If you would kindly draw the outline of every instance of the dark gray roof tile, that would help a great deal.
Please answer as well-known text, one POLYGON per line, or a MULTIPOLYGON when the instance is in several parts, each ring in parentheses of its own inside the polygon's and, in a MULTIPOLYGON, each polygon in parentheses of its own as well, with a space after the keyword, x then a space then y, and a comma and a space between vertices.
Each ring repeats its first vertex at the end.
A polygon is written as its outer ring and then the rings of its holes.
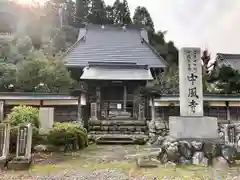
POLYGON ((218 53, 217 56, 217 61, 221 67, 223 65, 230 66, 235 69, 239 71, 240 71, 240 54, 228 54, 218 53))
MULTIPOLYGON (((100 25, 88 25, 86 33, 85 40, 83 38, 76 43, 66 54, 64 58, 67 66, 74 66, 83 67, 87 66, 91 62, 107 62, 111 63, 118 62, 135 63, 139 65, 147 65, 150 67, 166 67, 166 63, 162 57, 157 54, 151 46, 147 43, 148 41, 147 39, 141 42, 141 34, 140 29, 132 28, 127 27, 125 31, 121 28, 116 26, 106 26, 103 30, 100 25)), ((81 29, 80 30, 81 37, 82 36, 81 29)))

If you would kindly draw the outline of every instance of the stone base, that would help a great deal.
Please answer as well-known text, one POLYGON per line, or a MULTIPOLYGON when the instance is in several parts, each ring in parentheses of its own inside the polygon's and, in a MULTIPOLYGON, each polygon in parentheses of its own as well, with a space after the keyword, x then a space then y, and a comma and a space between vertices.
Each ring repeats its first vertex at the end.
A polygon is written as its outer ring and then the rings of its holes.
POLYGON ((31 165, 32 159, 13 159, 12 161, 8 162, 8 169, 13 170, 25 170, 29 169, 31 165))
POLYGON ((4 159, 0 160, 0 169, 4 169, 7 165, 7 159, 4 159))
MULTIPOLYGON (((236 159, 236 149, 234 146, 230 146, 223 143, 214 142, 206 141, 193 141, 181 140, 175 139, 169 136, 164 138, 164 139, 159 147, 161 150, 160 154, 155 158, 160 161, 162 164, 166 164, 167 162, 171 162, 180 165, 192 164, 196 165, 205 166, 212 165, 217 167, 219 165, 223 166, 224 163, 224 167, 229 166, 227 165, 233 164, 236 159)), ((147 155, 150 159, 151 155, 151 154, 147 155)))
POLYGON ((143 168, 155 168, 159 166, 160 164, 160 162, 154 159, 154 160, 150 158, 142 157, 137 159, 137 163, 138 167, 143 168))
POLYGON ((217 118, 213 117, 197 117, 178 116, 174 117, 169 117, 169 129, 170 133, 169 135, 177 139, 181 139, 198 140, 204 139, 205 140, 219 140, 218 131, 218 125, 217 118))

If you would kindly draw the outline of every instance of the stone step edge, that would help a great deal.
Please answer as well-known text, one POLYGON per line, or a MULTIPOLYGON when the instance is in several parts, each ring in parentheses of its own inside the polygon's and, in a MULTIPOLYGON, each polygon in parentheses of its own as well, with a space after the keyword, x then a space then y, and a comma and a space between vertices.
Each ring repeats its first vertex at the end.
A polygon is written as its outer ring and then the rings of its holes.
POLYGON ((116 140, 118 141, 114 140, 98 140, 97 139, 96 144, 134 144, 136 143, 132 140, 116 140))

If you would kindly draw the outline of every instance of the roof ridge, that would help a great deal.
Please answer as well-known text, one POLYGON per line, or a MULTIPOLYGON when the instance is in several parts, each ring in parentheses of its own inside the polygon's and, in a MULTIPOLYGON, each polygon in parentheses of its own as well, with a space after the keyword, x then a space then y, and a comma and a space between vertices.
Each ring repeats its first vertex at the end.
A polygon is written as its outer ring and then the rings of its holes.
MULTIPOLYGON (((84 37, 86 36, 87 28, 86 29, 85 35, 84 35, 79 39, 69 48, 63 53, 62 58, 62 59, 66 57, 72 50, 74 50, 75 47, 82 41, 84 41, 84 37)), ((80 30, 84 28, 80 28, 79 30, 79 34, 80 34, 80 30)))
POLYGON ((161 58, 161 59, 165 64, 167 67, 169 65, 165 59, 159 54, 161 53, 158 53, 156 49, 149 43, 143 38, 142 37, 143 43, 145 43, 152 51, 152 52, 160 58, 161 58))

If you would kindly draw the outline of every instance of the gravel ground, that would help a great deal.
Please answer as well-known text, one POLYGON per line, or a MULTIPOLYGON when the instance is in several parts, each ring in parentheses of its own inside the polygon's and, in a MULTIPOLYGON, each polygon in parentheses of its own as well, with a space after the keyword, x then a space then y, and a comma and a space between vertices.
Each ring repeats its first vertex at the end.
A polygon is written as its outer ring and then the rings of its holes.
POLYGON ((149 180, 145 177, 141 177, 129 178, 128 177, 124 172, 123 170, 119 169, 99 169, 101 170, 97 170, 90 173, 87 173, 81 170, 69 170, 60 172, 54 175, 52 174, 41 176, 43 175, 24 175, 12 176, 8 174, 2 174, 2 177, 1 175, 0 180, 149 180))
MULTIPOLYGON (((163 180, 216 180, 240 180, 240 170, 237 168, 229 169, 226 173, 227 177, 223 178, 219 178, 216 174, 219 173, 214 173, 210 170, 203 174, 209 177, 198 178, 184 177, 169 177, 177 174, 173 171, 167 173, 168 177, 154 179, 154 178, 148 179, 150 178, 139 176, 140 177, 129 178, 120 167, 112 166, 112 163, 117 162, 125 162, 125 161, 133 158, 128 157, 127 159, 125 155, 137 154, 141 151, 143 147, 133 146, 97 146, 95 147, 90 147, 85 150, 81 152, 74 153, 70 153, 68 158, 73 157, 77 159, 77 164, 70 164, 68 162, 66 167, 61 167, 61 169, 57 169, 56 168, 54 172, 49 169, 44 167, 46 165, 53 164, 58 164, 64 162, 66 156, 61 155, 56 157, 47 156, 43 158, 39 155, 40 156, 35 158, 42 161, 36 161, 36 164, 41 167, 43 167, 43 170, 35 169, 35 171, 29 172, 24 171, 22 172, 12 172, 8 171, 0 172, 0 180, 163 180), (95 163, 98 165, 101 164, 107 164, 107 166, 97 166, 97 170, 93 171, 93 168, 88 169, 87 167, 82 166, 84 162, 92 162, 91 165, 95 163), (209 178, 210 175, 213 178, 209 178), (61 170, 63 168, 66 170, 61 170), (45 172, 47 171, 51 173, 45 172)), ((161 166, 161 168, 153 170, 149 170, 149 173, 155 175, 163 170, 161 166)), ((198 169, 185 169, 184 172, 190 172, 194 171, 198 172, 198 169)), ((134 175, 138 174, 138 169, 133 168, 133 174, 129 173, 129 174, 134 175)))
MULTIPOLYGON (((122 171, 124 170, 111 168, 109 169, 102 169, 89 173, 85 173, 81 170, 69 170, 60 172, 54 175, 41 176, 35 175, 26 175, 13 176, 5 174, 1 174, 0 180, 161 180, 158 178, 152 178, 150 179, 146 177, 141 176, 132 178, 130 178, 122 171)), ((207 177, 196 178, 186 177, 164 177, 160 179, 163 180, 240 180, 240 176, 234 176, 229 175, 229 177, 224 178, 220 178, 216 176, 211 178, 207 177)))

